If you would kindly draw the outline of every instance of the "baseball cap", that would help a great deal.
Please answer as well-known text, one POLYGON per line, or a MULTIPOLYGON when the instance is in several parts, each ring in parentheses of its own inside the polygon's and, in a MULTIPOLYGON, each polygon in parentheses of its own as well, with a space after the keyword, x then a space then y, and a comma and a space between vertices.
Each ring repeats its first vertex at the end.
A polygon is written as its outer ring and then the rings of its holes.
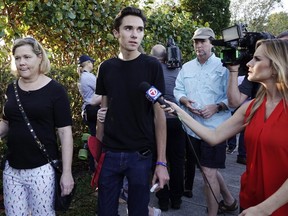
POLYGON ((215 39, 215 35, 214 31, 210 28, 204 27, 206 28, 199 28, 195 31, 193 36, 192 39, 209 39, 211 36, 214 40, 215 39))
POLYGON ((82 64, 83 62, 90 61, 93 63, 96 61, 87 55, 82 55, 79 57, 78 64, 82 64))

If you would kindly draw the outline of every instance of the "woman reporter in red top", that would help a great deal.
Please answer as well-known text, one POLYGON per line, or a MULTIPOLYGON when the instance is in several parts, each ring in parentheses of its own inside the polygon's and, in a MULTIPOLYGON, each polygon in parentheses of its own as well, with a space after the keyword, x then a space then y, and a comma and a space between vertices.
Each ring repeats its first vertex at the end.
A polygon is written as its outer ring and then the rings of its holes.
MULTIPOLYGON (((244 104, 236 111, 234 115, 214 130, 205 127, 197 122, 188 114, 175 104, 167 101, 171 106, 171 108, 162 106, 166 111, 171 112, 176 111, 180 119, 186 124, 199 136, 204 140, 212 145, 218 144, 241 131, 245 128, 245 143, 247 151, 247 168, 241 178, 240 203, 241 211, 240 216, 286 216, 288 213, 288 135, 287 137, 288 126, 288 41, 282 40, 275 39, 269 40, 257 41, 256 50, 252 60, 246 64, 249 68, 248 79, 261 84, 260 88, 255 99, 244 104)), ((234 71, 236 67, 230 67, 230 72, 234 71)))

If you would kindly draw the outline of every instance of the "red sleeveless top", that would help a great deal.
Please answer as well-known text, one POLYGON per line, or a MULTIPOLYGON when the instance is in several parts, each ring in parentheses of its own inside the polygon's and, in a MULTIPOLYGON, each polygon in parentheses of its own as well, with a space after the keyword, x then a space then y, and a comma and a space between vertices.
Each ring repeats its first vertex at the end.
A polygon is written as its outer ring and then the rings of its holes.
MULTIPOLYGON (((245 145, 247 153, 247 165, 246 170, 241 178, 240 203, 242 208, 245 209, 258 204, 266 199, 279 189, 288 177, 288 110, 284 111, 284 105, 283 101, 280 101, 268 118, 265 121, 265 110, 266 98, 256 112, 250 123, 246 126, 244 140, 245 138, 245 145)), ((288 216, 288 204, 286 204, 280 208, 271 215, 275 216, 288 216)), ((251 111, 253 101, 249 106, 246 112, 246 119, 251 111)))

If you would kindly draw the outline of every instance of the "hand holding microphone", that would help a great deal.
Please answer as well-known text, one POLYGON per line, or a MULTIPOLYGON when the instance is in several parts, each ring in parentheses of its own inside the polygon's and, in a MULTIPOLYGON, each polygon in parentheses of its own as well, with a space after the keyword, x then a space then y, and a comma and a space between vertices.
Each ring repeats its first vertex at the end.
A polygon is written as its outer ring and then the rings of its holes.
MULTIPOLYGON (((168 103, 167 103, 161 98, 162 94, 160 91, 153 86, 146 82, 142 82, 139 86, 139 89, 146 95, 147 99, 154 103, 158 102, 161 106, 162 109, 170 109, 171 113, 173 113, 176 117, 177 115, 177 113, 170 107, 168 103)), ((165 169, 161 168, 163 165, 159 168, 159 166, 155 168, 154 177, 153 175, 152 183, 154 184, 150 190, 151 192, 155 192, 163 188, 165 184, 167 184, 169 180, 169 175, 166 168, 166 163, 164 163, 165 169)))
POLYGON ((164 110, 165 111, 176 116, 177 116, 177 114, 173 108, 167 103, 166 103, 162 97, 162 94, 158 89, 146 82, 142 82, 139 86, 139 89, 143 92, 144 92, 148 100, 149 100, 154 103, 158 102, 164 110))

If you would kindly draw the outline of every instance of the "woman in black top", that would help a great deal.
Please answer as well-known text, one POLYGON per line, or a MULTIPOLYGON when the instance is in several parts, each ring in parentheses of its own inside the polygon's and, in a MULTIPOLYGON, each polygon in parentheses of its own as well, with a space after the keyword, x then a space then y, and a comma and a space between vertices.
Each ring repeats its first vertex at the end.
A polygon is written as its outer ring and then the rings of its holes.
MULTIPOLYGON (((13 45, 12 52, 15 61, 18 93, 21 103, 35 133, 47 150, 51 158, 57 159, 59 155, 57 141, 58 135, 61 145, 63 172, 60 183, 62 191, 62 195, 66 195, 70 193, 74 186, 74 182, 71 170, 73 150, 73 142, 71 125, 72 121, 69 102, 66 91, 59 83, 45 75, 50 71, 50 62, 42 46, 33 38, 29 37, 16 40, 13 45)), ((7 144, 8 150, 7 159, 3 173, 3 182, 5 213, 9 215, 55 215, 53 204, 54 196, 54 170, 40 150, 26 124, 17 104, 13 87, 13 84, 9 84, 6 92, 7 100, 4 106, 3 118, 0 123, 0 138, 7 136, 7 144)))

